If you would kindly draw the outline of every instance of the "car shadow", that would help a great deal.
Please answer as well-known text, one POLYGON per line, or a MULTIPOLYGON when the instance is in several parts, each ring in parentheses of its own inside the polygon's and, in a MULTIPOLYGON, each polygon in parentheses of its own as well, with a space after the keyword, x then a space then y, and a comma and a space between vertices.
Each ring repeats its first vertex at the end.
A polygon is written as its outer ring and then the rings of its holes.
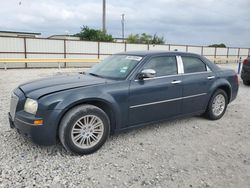
MULTIPOLYGON (((178 125, 182 125, 186 123, 184 122, 191 121, 195 118, 201 119, 205 119, 199 116, 194 116, 196 117, 183 118, 176 120, 171 120, 161 121, 157 123, 153 123, 145 125, 139 127, 135 127, 115 133, 111 134, 105 145, 98 151, 89 155, 94 155, 100 152, 109 152, 111 148, 115 147, 116 146, 112 143, 120 139, 123 140, 127 140, 135 138, 138 135, 147 135, 155 131, 160 131, 160 132, 167 127, 170 128, 178 125)), ((23 158, 30 155, 35 157, 41 155, 44 157, 63 156, 61 157, 68 156, 77 156, 65 150, 61 143, 60 143, 59 139, 57 139, 56 144, 51 146, 44 146, 38 145, 34 143, 28 138, 23 135, 19 134, 16 130, 10 129, 12 130, 8 130, 12 133, 15 132, 15 134, 10 134, 13 136, 12 141, 16 142, 14 143, 15 147, 18 147, 23 149, 17 151, 20 152, 16 155, 20 155, 22 159, 23 158)), ((118 144, 117 147, 121 147, 118 144)))

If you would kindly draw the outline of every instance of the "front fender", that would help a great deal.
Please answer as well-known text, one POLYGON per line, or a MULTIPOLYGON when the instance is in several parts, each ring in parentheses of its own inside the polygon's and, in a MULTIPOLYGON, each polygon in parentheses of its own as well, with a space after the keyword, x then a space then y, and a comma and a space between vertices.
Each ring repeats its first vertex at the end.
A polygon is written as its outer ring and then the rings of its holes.
POLYGON ((122 113, 119 107, 117 102, 113 96, 108 93, 104 93, 103 91, 96 88, 94 89, 96 90, 88 89, 75 89, 67 91, 52 94, 42 98, 39 101, 40 107, 47 110, 54 111, 52 110, 59 111, 60 111, 60 114, 58 114, 57 123, 56 121, 57 126, 59 124, 62 117, 72 108, 78 105, 83 104, 92 103, 96 102, 103 103, 108 106, 112 113, 112 117, 113 117, 112 121, 114 122, 115 128, 121 124, 121 115, 122 113))

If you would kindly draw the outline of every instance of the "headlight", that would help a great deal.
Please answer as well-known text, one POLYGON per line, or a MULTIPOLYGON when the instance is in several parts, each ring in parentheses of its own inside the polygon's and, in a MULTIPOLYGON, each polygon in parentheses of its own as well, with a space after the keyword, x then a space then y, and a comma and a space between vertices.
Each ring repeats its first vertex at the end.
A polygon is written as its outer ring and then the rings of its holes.
POLYGON ((27 97, 24 107, 24 111, 25 111, 32 114, 36 114, 38 107, 38 102, 35 100, 28 98, 27 97))

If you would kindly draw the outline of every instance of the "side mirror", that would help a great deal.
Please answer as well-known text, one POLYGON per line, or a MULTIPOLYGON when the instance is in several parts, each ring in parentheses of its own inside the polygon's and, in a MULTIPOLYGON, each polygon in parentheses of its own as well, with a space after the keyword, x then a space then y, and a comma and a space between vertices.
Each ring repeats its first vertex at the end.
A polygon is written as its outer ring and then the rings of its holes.
POLYGON ((155 77, 156 73, 156 71, 152 69, 145 69, 141 71, 141 74, 140 72, 138 78, 141 79, 147 78, 151 78, 155 77))

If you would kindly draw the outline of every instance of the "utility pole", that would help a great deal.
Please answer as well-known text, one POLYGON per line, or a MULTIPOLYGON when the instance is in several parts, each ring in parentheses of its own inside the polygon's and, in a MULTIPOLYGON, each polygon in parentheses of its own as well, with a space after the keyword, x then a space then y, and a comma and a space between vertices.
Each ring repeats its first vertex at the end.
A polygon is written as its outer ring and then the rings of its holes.
POLYGON ((124 28, 125 24, 125 14, 120 15, 122 16, 121 22, 122 24, 122 37, 124 43, 125 40, 125 26, 124 28))
POLYGON ((102 23, 102 30, 105 34, 106 32, 106 0, 103 0, 103 10, 102 23))

